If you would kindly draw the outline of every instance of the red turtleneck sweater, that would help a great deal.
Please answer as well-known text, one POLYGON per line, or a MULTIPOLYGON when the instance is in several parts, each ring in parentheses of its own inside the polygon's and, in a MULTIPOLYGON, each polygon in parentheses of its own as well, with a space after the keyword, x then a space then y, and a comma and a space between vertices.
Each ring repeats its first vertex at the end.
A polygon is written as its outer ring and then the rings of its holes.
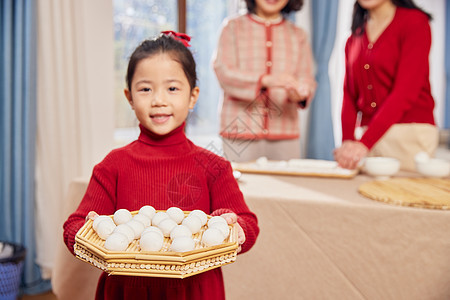
MULTIPOLYGON (((64 224, 64 240, 68 248, 72 253, 76 234, 83 224, 89 211, 95 211, 99 214, 113 214, 117 209, 125 208, 131 211, 137 210, 146 205, 151 205, 158 210, 164 210, 172 206, 176 206, 184 210, 200 209, 209 214, 218 215, 231 211, 238 215, 238 222, 245 232, 246 240, 242 247, 242 253, 248 251, 255 243, 259 230, 256 217, 248 208, 233 176, 231 167, 228 161, 202 148, 196 146, 185 137, 183 125, 164 136, 157 136, 141 126, 141 133, 138 140, 124 147, 111 151, 104 160, 95 166, 86 193, 77 209, 64 224)), ((96 299, 224 299, 225 295, 221 269, 217 268, 185 279, 173 279, 116 275, 110 276, 103 272, 98 284, 96 299)))

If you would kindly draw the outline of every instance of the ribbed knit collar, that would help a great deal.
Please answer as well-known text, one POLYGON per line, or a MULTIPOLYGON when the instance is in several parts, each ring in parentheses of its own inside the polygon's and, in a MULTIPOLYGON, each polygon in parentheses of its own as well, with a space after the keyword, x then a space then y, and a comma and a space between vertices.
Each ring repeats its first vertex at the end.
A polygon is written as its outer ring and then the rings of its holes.
POLYGON ((184 123, 178 127, 171 132, 165 135, 158 135, 150 131, 146 128, 140 124, 139 125, 141 132, 139 136, 139 140, 147 144, 155 146, 170 146, 182 144, 188 142, 184 132, 185 124, 184 123))

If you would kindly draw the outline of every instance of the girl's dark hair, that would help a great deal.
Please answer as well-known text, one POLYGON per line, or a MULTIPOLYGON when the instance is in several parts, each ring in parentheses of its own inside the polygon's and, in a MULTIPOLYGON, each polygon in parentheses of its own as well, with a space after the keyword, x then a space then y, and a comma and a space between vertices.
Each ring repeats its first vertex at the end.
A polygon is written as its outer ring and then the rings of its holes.
POLYGON ((126 82, 129 90, 131 91, 131 86, 133 77, 138 63, 142 60, 156 54, 165 53, 169 54, 173 59, 180 63, 187 78, 191 89, 195 87, 197 82, 196 65, 195 61, 191 52, 183 43, 165 34, 162 34, 155 39, 143 41, 133 52, 129 60, 126 77, 126 82))
MULTIPOLYGON (((298 11, 302 8, 303 4, 303 0, 289 0, 285 7, 281 10, 282 15, 286 15, 293 11, 298 11)), ((256 12, 256 4, 255 0, 246 0, 247 8, 249 13, 251 13, 255 14, 256 12)))
MULTIPOLYGON (((367 10, 361 7, 357 1, 355 1, 353 12, 352 23, 351 29, 353 34, 360 34, 364 33, 364 24, 367 20, 368 14, 367 10)), ((432 15, 426 12, 422 9, 417 6, 412 0, 391 0, 394 5, 398 7, 403 7, 413 9, 417 9, 421 11, 427 15, 429 20, 432 20, 432 15)))

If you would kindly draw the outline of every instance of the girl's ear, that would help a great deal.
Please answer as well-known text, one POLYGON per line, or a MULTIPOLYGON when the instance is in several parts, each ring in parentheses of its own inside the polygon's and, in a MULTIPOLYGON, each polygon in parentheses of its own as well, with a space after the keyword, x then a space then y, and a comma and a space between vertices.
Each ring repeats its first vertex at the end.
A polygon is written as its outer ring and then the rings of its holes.
POLYGON ((191 92, 189 104, 189 109, 193 109, 198 99, 199 93, 199 87, 194 87, 191 92))
POLYGON ((125 97, 127 98, 127 99, 132 109, 134 110, 134 106, 131 93, 130 90, 129 91, 126 87, 124 90, 125 97))

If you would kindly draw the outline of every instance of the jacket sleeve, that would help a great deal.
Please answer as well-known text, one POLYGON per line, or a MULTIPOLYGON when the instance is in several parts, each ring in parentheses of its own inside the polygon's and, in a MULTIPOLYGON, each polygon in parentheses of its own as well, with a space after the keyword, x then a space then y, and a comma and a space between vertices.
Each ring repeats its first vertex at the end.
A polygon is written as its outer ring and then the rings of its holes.
POLYGON ((356 102, 356 97, 354 92, 352 88, 351 81, 354 80, 351 71, 350 65, 348 60, 349 54, 349 43, 351 43, 351 37, 347 41, 345 48, 345 73, 343 91, 343 99, 341 115, 342 133, 342 140, 354 140, 354 135, 356 120, 357 113, 356 102))
POLYGON ((235 100, 248 101, 253 101, 258 94, 261 87, 260 80, 263 74, 259 74, 255 73, 250 70, 246 70, 240 67, 239 62, 239 58, 238 43, 242 32, 238 33, 242 29, 240 25, 242 22, 238 19, 234 20, 225 20, 219 39, 218 45, 213 60, 213 67, 217 77, 218 81, 224 92, 235 100))

